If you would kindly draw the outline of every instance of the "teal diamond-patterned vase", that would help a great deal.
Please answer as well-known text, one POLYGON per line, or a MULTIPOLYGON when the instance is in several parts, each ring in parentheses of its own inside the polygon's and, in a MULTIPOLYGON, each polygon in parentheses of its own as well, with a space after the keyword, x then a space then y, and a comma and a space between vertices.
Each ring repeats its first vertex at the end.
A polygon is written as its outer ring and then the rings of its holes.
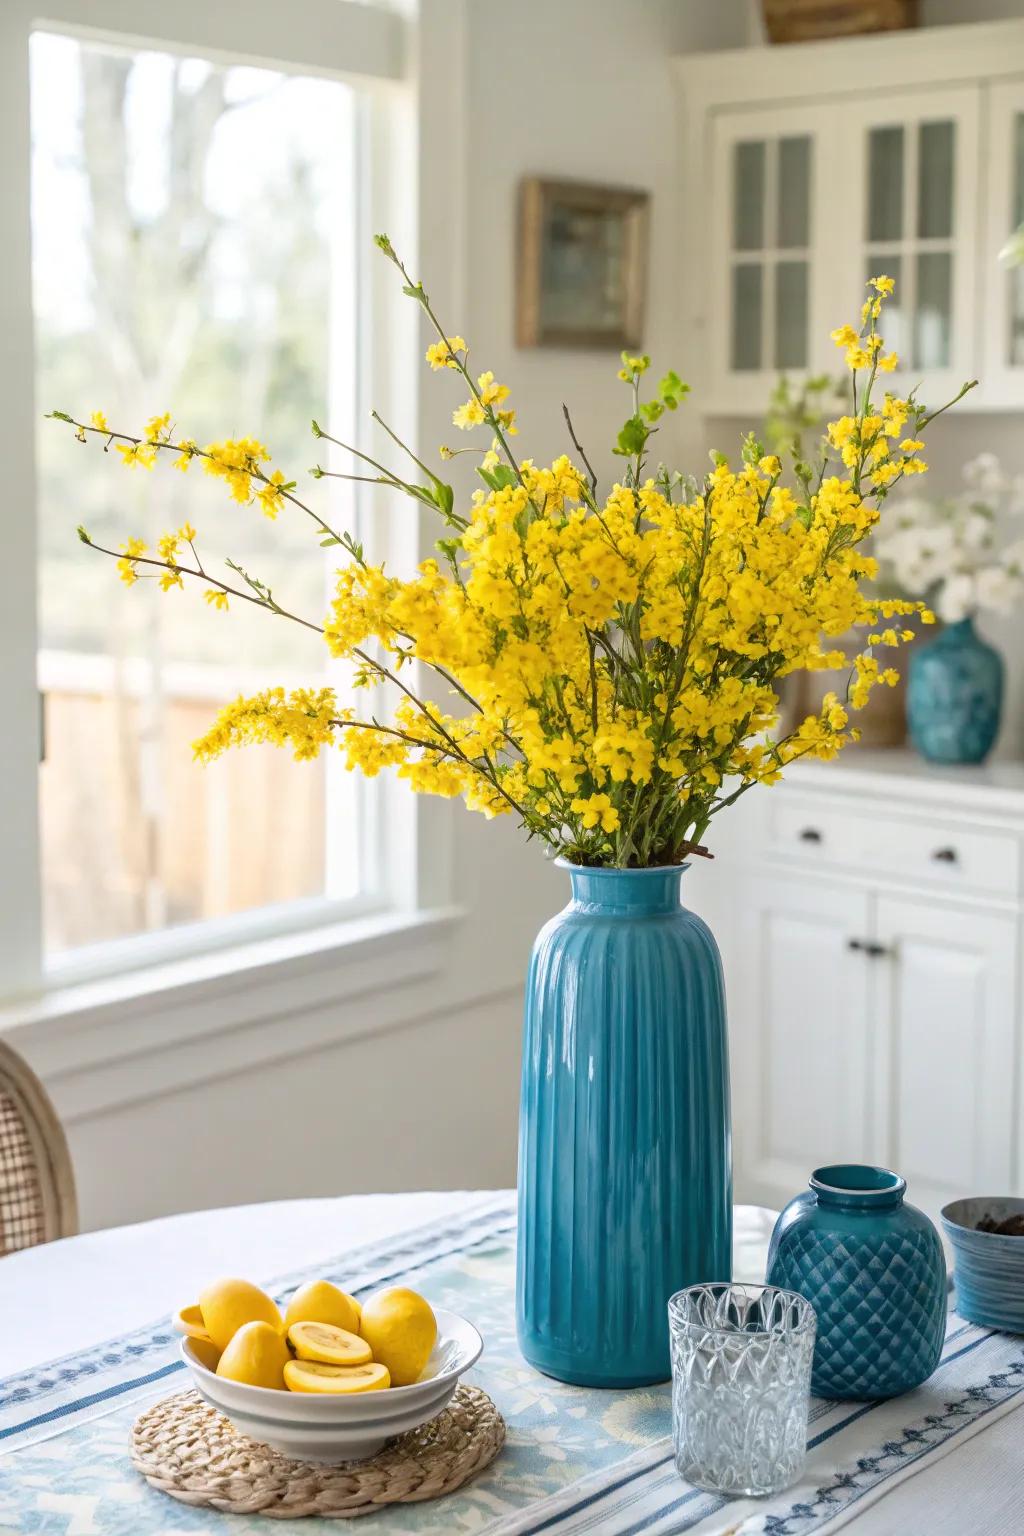
POLYGON ((1001 655, 975 633, 972 617, 946 626, 934 642, 911 652, 907 693, 907 716, 910 735, 915 747, 927 760, 940 763, 981 763, 995 744, 1000 725, 1004 687, 1004 667, 1001 655))
POLYGON ((947 1288, 944 1254, 936 1228, 922 1212, 904 1202, 905 1180, 888 1170, 860 1165, 832 1165, 816 1169, 809 1182, 809 1191, 789 1202, 776 1223, 768 1253, 768 1284, 796 1291, 810 1302, 818 1317, 811 1390, 819 1396, 835 1399, 871 1400, 896 1396, 922 1383, 938 1365, 945 1333, 947 1288))

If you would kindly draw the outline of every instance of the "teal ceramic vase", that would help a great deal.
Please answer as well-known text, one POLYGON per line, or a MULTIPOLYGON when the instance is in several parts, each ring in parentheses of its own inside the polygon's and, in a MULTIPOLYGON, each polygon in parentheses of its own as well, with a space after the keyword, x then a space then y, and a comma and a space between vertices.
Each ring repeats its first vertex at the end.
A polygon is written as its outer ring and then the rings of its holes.
POLYGON ((793 1199, 778 1218, 769 1247, 767 1283, 798 1292, 811 1303, 818 1318, 812 1374, 812 1392, 833 1399, 875 1400, 903 1393, 922 1383, 938 1365, 944 1340, 947 1309, 947 1280, 942 1244, 934 1225, 924 1214, 904 1201, 905 1180, 887 1170, 861 1165, 832 1165, 816 1169, 809 1182, 809 1191, 793 1199))
POLYGON ((562 862, 569 873, 573 892, 568 906, 544 927, 534 946, 527 982, 520 1127, 516 1329, 525 1359, 549 1376, 574 1384, 622 1388, 668 1380, 671 1373, 666 1307, 672 1293, 701 1281, 727 1281, 731 1274, 731 1159, 726 1024, 723 977, 717 946, 706 924, 679 904, 682 866, 637 870, 582 868, 562 862))
POLYGON ((995 743, 1000 724, 1004 686, 1004 666, 1000 654, 977 635, 972 617, 946 626, 933 643, 915 649, 910 656, 907 695, 908 726, 913 744, 925 759, 939 763, 978 763, 984 760, 995 743))

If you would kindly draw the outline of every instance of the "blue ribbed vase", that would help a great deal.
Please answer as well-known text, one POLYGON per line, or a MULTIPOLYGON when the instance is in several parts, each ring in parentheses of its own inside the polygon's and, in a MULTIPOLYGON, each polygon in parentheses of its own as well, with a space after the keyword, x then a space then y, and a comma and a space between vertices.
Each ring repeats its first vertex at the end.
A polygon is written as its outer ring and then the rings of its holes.
POLYGON ((942 763, 980 763, 994 746, 1000 726, 1004 688, 1004 667, 1001 655, 977 635, 971 617, 947 626, 934 642, 911 652, 907 693, 908 726, 914 746, 927 760, 942 763))
POLYGON ((814 1170, 808 1190, 791 1201, 778 1218, 768 1252, 767 1283, 800 1293, 812 1304, 818 1320, 811 1389, 818 1396, 836 1399, 876 1400, 907 1392, 925 1380, 938 1365, 944 1339, 948 1300, 945 1262, 941 1241, 933 1224, 921 1211, 904 1202, 905 1181, 892 1171, 864 1165, 831 1165, 814 1170))
POLYGON ((563 864, 569 870, 573 899, 541 932, 534 947, 527 983, 520 1125, 517 1326, 522 1354, 538 1369, 563 1381, 588 1386, 629 1387, 667 1380, 671 1374, 666 1308, 669 1297, 684 1286, 731 1277, 731 1168, 727 1047, 723 976, 717 946, 706 924, 679 904, 682 866, 640 870, 589 869, 563 864))

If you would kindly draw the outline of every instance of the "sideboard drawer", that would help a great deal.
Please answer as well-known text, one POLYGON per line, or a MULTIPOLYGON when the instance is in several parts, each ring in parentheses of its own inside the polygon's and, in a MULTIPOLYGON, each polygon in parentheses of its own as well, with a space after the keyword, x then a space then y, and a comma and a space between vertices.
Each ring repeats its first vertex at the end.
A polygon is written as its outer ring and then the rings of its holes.
POLYGON ((1014 833, 987 830, 939 820, 895 815, 891 810, 870 814, 809 796, 803 797, 782 793, 768 812, 768 838, 770 851, 799 857, 820 866, 836 865, 871 871, 877 876, 922 882, 951 891, 961 890, 1014 898, 1020 891, 1020 845, 1014 833))

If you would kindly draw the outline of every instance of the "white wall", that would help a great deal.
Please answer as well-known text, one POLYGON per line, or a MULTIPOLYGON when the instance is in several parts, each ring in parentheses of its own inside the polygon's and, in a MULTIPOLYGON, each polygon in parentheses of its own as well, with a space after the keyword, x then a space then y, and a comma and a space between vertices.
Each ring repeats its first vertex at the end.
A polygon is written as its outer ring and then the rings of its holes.
MULTIPOLYGON (((453 891, 468 915, 455 931, 449 966, 428 984, 394 992, 383 973, 379 997, 335 1004, 339 1037, 356 1027, 360 1037, 289 1058, 287 1017, 280 1018, 280 1059, 246 1071, 244 1032, 238 1041, 238 1073, 167 1091, 160 1052, 137 1065, 132 1103, 82 1113, 72 1083, 52 1082, 57 1105, 72 1117, 69 1129, 87 1227, 178 1209, 298 1194, 439 1186, 494 1186, 513 1182, 522 981, 532 935, 565 898, 564 879, 508 825, 492 825, 458 810, 453 891)), ((650 187, 653 217, 647 345, 660 363, 686 368, 686 338, 678 334, 675 305, 680 283, 672 221, 679 152, 668 59, 681 51, 746 45, 760 36, 753 0, 721 0, 715 5, 664 0, 482 0, 422 0, 418 48, 424 73, 421 273, 451 327, 470 338, 475 361, 509 383, 522 418, 524 448, 539 459, 566 448, 560 403, 567 401, 599 472, 610 473, 609 445, 624 413, 613 355, 515 349, 513 337, 515 187, 521 175, 539 173, 650 187)), ((932 447, 936 484, 967 456, 989 445, 1024 469, 1016 417, 953 422, 932 447)), ((419 407, 422 443, 450 440, 451 379, 427 378, 419 407)), ((686 879, 694 906, 715 876, 695 868, 686 879)), ((929 0, 926 18, 944 22, 957 7, 929 0)), ((1015 710, 1020 715, 1021 678, 1014 678, 1015 710)), ((670 430, 661 441, 666 458, 673 448, 670 430)))

